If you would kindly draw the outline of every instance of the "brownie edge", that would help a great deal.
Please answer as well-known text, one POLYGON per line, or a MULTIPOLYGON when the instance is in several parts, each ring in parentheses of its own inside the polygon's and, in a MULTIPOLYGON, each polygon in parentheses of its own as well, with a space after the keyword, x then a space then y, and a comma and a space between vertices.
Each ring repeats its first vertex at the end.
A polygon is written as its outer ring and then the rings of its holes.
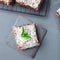
POLYGON ((30 9, 35 11, 39 11, 43 2, 43 0, 40 1, 42 2, 39 3, 37 8, 32 7, 28 5, 26 5, 22 2, 17 2, 17 0, 16 0, 16 4, 22 6, 30 9))

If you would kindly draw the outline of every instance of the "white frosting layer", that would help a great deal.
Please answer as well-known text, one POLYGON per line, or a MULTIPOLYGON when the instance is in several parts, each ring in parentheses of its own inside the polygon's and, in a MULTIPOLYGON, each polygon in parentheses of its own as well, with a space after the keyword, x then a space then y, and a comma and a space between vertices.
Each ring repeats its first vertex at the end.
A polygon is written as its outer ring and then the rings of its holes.
POLYGON ((0 0, 1 1, 8 2, 12 2, 12 0, 0 0))
POLYGON ((18 2, 23 2, 24 4, 34 8, 38 8, 39 3, 40 5, 41 0, 15 0, 18 2))
POLYGON ((6 2, 12 2, 12 0, 3 0, 6 2))
POLYGON ((29 33, 28 34, 33 38, 26 39, 21 37, 22 29, 22 27, 14 27, 13 30, 16 34, 15 39, 16 39, 16 43, 21 46, 22 46, 23 50, 24 49, 28 48, 33 47, 38 45, 37 41, 38 42, 37 38, 36 33, 35 25, 33 23, 32 25, 28 25, 24 26, 25 31, 29 33))

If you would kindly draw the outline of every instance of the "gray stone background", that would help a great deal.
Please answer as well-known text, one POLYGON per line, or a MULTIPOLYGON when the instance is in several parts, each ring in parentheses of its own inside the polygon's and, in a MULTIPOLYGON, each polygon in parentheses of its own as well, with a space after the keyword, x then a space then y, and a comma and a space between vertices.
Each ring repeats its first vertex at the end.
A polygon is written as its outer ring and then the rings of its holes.
POLYGON ((60 0, 51 0, 50 3, 49 11, 47 15, 48 16, 43 17, 31 15, 19 13, 9 12, 8 11, 0 10, 0 60, 60 60, 60 46, 59 41, 60 43, 59 39, 60 41, 59 27, 60 24, 58 23, 60 22, 58 18, 55 18, 55 16, 53 12, 54 12, 54 8, 56 7, 56 3, 57 5, 60 1, 60 0), (42 26, 46 28, 48 32, 47 33, 47 34, 44 39, 42 44, 35 58, 33 59, 27 57, 23 55, 18 53, 18 52, 11 48, 7 46, 6 42, 6 38, 9 33, 10 33, 11 29, 11 28, 15 22, 17 18, 19 15, 23 15, 22 16, 32 20, 36 22, 36 23, 40 23, 42 26))

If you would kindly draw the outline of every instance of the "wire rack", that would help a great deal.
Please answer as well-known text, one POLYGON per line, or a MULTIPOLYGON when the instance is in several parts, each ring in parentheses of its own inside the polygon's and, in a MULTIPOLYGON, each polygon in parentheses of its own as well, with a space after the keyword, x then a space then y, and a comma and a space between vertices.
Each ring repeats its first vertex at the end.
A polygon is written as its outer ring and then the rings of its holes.
POLYGON ((12 6, 8 6, 4 4, 0 3, 0 9, 5 10, 16 12, 27 13, 27 14, 40 15, 45 16, 46 14, 48 2, 48 0, 44 0, 41 8, 38 12, 32 10, 25 7, 20 6, 16 4, 15 4, 12 6))

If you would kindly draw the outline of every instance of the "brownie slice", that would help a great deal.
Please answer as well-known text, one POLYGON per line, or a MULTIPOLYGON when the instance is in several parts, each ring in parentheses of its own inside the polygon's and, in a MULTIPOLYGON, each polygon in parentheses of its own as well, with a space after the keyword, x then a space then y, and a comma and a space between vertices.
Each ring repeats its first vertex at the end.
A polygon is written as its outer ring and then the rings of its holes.
POLYGON ((56 11, 56 14, 59 18, 60 16, 60 8, 56 11))
POLYGON ((34 10, 37 11, 39 10, 43 1, 44 0, 16 0, 16 3, 20 5, 34 10))
POLYGON ((15 0, 0 0, 0 2, 5 4, 8 5, 13 5, 14 1, 15 0))
POLYGON ((16 43, 19 49, 23 50, 37 46, 40 46, 40 43, 37 37, 36 29, 36 25, 34 24, 26 24, 28 25, 18 26, 19 27, 14 26, 13 29, 13 33, 15 37, 16 43), (25 31, 25 32, 24 33, 24 31, 25 31), (24 34, 25 34, 25 35, 24 36, 24 34))

